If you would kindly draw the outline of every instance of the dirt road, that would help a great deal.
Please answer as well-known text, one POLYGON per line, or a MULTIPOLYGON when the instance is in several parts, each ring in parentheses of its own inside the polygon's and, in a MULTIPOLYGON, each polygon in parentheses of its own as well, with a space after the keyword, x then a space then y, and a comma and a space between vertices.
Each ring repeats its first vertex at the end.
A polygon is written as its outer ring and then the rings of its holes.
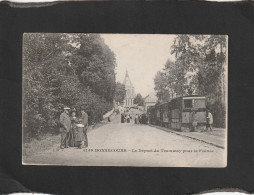
POLYGON ((174 166, 181 167, 221 167, 226 166, 226 159, 225 150, 211 145, 177 135, 173 133, 163 131, 157 128, 146 125, 129 123, 120 124, 120 116, 118 116, 111 122, 104 125, 88 133, 89 147, 85 149, 70 148, 62 150, 59 150, 59 143, 57 143, 49 150, 36 154, 30 156, 23 161, 28 164, 39 164, 77 166, 155 166, 170 167, 174 166))

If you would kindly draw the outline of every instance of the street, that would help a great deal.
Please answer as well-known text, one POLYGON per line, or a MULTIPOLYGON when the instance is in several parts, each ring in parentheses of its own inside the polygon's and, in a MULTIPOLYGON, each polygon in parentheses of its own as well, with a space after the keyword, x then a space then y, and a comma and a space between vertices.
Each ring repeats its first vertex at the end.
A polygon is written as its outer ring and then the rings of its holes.
POLYGON ((128 123, 120 123, 120 117, 118 114, 112 121, 98 128, 88 132, 88 139, 89 147, 84 149, 70 148, 62 150, 59 149, 59 143, 56 143, 52 149, 38 153, 25 159, 25 164, 61 165, 74 166, 139 166, 162 167, 226 167, 226 159, 225 150, 200 141, 191 139, 169 132, 164 131, 152 126, 140 124, 128 123))

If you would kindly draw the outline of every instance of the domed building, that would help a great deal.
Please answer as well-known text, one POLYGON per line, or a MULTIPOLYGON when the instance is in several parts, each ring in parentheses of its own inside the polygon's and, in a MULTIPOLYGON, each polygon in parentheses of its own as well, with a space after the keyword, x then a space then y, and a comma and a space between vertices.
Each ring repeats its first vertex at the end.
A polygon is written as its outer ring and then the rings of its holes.
POLYGON ((123 83, 125 86, 126 93, 125 97, 124 104, 125 107, 129 107, 134 105, 134 100, 135 96, 134 87, 129 77, 128 71, 126 71, 125 77, 123 83))

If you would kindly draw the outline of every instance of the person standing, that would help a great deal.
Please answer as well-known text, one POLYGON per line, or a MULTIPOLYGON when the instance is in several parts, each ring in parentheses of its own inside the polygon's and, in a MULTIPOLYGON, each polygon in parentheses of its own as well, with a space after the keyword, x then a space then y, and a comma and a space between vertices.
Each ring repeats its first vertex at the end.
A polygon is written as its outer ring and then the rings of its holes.
POLYGON ((135 124, 138 124, 139 122, 139 118, 138 114, 136 114, 135 119, 135 124))
POLYGON ((121 115, 121 123, 124 123, 124 116, 122 112, 121 115))
POLYGON ((127 123, 130 123, 130 115, 128 114, 127 113, 126 118, 127 123))
POLYGON ((71 128, 69 134, 69 146, 74 147, 75 145, 75 136, 77 128, 78 120, 78 118, 76 116, 76 110, 73 110, 71 113, 71 118, 70 116, 71 122, 71 128))
POLYGON ((212 128, 213 120, 213 116, 209 110, 207 110, 207 123, 206 128, 207 132, 209 128, 212 132, 213 129, 212 128))
POLYGON ((142 124, 142 115, 140 113, 139 118, 139 123, 142 124))
POLYGON ((86 147, 87 147, 87 140, 85 127, 82 123, 82 119, 79 119, 79 121, 77 125, 76 124, 75 140, 75 146, 81 149, 81 148, 86 147))
POLYGON ((82 110, 81 108, 81 115, 82 123, 84 126, 84 136, 85 138, 84 143, 84 147, 88 147, 88 140, 87 136, 88 124, 88 115, 83 108, 82 110))
POLYGON ((70 108, 68 107, 64 107, 64 111, 63 112, 60 116, 60 120, 61 128, 60 126, 61 138, 61 142, 60 147, 61 149, 68 148, 69 146, 69 138, 68 140, 69 134, 68 136, 71 126, 71 120, 69 116, 69 112, 70 108))

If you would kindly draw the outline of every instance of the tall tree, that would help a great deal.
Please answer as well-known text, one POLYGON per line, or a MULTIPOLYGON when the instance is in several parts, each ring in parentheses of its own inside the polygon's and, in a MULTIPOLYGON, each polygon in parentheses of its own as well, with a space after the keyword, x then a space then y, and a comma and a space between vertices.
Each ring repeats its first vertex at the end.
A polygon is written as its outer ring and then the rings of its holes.
POLYGON ((154 88, 157 93, 156 94, 158 98, 158 101, 161 102, 168 101, 170 97, 170 94, 168 90, 168 82, 166 74, 164 72, 158 71, 154 79, 155 87, 156 88, 154 88))
POLYGON ((144 101, 141 94, 139 92, 134 99, 133 103, 134 101, 134 104, 137 104, 139 106, 143 106, 144 105, 144 101))
POLYGON ((217 119, 225 117, 225 82, 226 48, 226 36, 220 35, 179 35, 174 39, 174 43, 171 47, 171 54, 175 54, 175 62, 167 61, 163 70, 158 72, 154 80, 158 98, 162 101, 164 97, 168 98, 166 94, 173 94, 177 96, 197 94, 207 96, 208 104, 214 109, 214 113, 217 113, 217 119))
POLYGON ((115 101, 118 103, 123 103, 126 93, 125 86, 124 84, 118 82, 116 83, 115 96, 115 101))

